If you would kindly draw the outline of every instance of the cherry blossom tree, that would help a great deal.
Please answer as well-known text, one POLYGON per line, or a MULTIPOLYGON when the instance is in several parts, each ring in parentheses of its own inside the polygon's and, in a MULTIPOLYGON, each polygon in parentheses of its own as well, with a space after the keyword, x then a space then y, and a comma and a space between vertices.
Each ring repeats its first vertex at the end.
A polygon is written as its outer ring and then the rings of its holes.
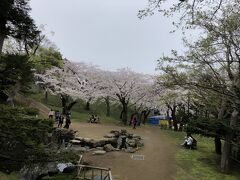
POLYGON ((120 117, 125 125, 126 123, 127 125, 128 117, 128 110, 130 103, 131 105, 135 104, 143 98, 146 94, 146 87, 149 82, 147 78, 143 74, 137 73, 134 72, 128 69, 120 69, 117 71, 113 72, 109 72, 109 75, 105 82, 108 86, 109 90, 111 90, 109 94, 112 98, 118 101, 122 106, 122 111, 120 117))
POLYGON ((62 102, 64 99, 64 95, 70 96, 75 100, 64 109, 70 109, 76 102, 77 98, 83 99, 86 103, 86 110, 90 110, 90 102, 100 98, 104 99, 106 103, 107 107, 107 114, 110 115, 110 101, 114 101, 120 103, 122 106, 121 120, 126 124, 128 119, 128 110, 129 106, 138 105, 136 104, 145 97, 150 88, 149 89, 151 82, 149 76, 134 72, 128 69, 122 69, 113 72, 109 71, 104 71, 100 69, 96 66, 83 63, 74 63, 69 61, 65 59, 63 69, 57 68, 56 67, 46 71, 44 74, 35 74, 38 84, 46 88, 51 92, 55 94, 62 94, 62 102))

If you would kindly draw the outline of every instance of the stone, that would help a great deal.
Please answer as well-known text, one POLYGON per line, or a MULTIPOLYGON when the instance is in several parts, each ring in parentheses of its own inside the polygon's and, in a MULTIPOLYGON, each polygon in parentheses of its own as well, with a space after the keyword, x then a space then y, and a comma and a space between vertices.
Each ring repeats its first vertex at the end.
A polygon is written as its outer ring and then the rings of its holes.
POLYGON ((136 151, 137 150, 131 147, 130 147, 126 149, 125 152, 130 153, 135 153, 136 151))
POLYGON ((96 147, 97 150, 104 150, 104 148, 102 147, 96 147))
POLYGON ((106 151, 102 150, 96 150, 98 151, 94 151, 93 154, 96 155, 102 155, 106 154, 106 151))
POLYGON ((132 137, 135 139, 141 139, 141 136, 135 134, 134 133, 132 137))
POLYGON ((122 143, 122 138, 120 136, 117 140, 117 148, 119 149, 121 147, 122 143))
POLYGON ((82 137, 77 136, 79 137, 75 137, 76 140, 83 141, 85 139, 82 137))
POLYGON ((111 138, 115 137, 115 134, 110 133, 110 134, 105 135, 104 138, 111 138))
POLYGON ((113 138, 109 138, 105 140, 106 143, 104 144, 117 144, 117 139, 119 139, 115 137, 113 138))
POLYGON ((124 135, 125 134, 127 134, 127 130, 123 129, 119 132, 124 135))
POLYGON ((47 163, 42 163, 34 164, 30 166, 24 166, 20 171, 20 180, 27 180, 40 179, 40 178, 48 175, 49 174, 57 174, 59 171, 57 167, 57 163, 53 162, 49 162, 47 163))
POLYGON ((76 168, 75 166, 70 166, 66 167, 63 171, 63 173, 71 173, 75 172, 76 168))
POLYGON ((75 145, 77 145, 81 144, 81 141, 79 140, 73 139, 75 140, 70 140, 70 144, 71 143, 75 145))
POLYGON ((101 147, 105 145, 105 143, 106 145, 108 140, 102 139, 100 140, 95 140, 93 144, 91 145, 94 147, 101 147))
POLYGON ((111 144, 107 144, 104 146, 104 150, 107 152, 110 152, 115 150, 115 149, 111 144))
POLYGON ((136 147, 136 141, 133 139, 127 139, 126 143, 130 146, 132 147, 136 147))
POLYGON ((65 168, 72 166, 75 166, 71 163, 60 163, 56 165, 58 166, 57 167, 60 172, 63 172, 65 168))
POLYGON ((87 143, 91 143, 93 140, 94 139, 88 138, 84 138, 83 141, 87 143))
POLYGON ((83 147, 76 145, 74 145, 69 148, 70 149, 77 152, 86 152, 89 150, 85 147, 83 147))
POLYGON ((120 134, 120 132, 115 130, 113 130, 109 133, 114 134, 115 137, 118 137, 120 134))
POLYGON ((137 146, 138 147, 143 147, 144 145, 143 141, 141 139, 139 142, 138 140, 136 144, 137 146))

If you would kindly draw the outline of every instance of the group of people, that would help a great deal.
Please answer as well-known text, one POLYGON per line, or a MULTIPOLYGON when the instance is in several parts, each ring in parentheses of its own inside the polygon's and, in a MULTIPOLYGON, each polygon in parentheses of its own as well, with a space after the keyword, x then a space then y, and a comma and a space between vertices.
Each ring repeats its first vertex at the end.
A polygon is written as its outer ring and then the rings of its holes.
POLYGON ((63 128, 64 128, 68 129, 71 123, 71 114, 69 110, 65 115, 58 111, 56 111, 56 112, 51 109, 49 113, 49 119, 52 119, 53 120, 55 116, 55 122, 58 123, 58 128, 62 128, 64 121, 65 123, 65 124, 63 128))
POLYGON ((90 115, 89 113, 89 121, 87 122, 92 123, 99 123, 100 121, 99 117, 95 114, 96 115, 92 114, 90 115))

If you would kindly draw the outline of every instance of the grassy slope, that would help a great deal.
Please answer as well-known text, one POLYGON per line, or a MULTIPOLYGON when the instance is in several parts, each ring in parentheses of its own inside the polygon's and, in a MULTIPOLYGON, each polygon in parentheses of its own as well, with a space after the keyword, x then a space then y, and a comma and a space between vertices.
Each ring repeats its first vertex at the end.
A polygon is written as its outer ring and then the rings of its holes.
MULTIPOLYGON (((75 122, 86 122, 89 118, 89 112, 90 114, 92 113, 97 114, 100 119, 101 123, 119 123, 120 121, 119 117, 118 117, 120 113, 121 107, 118 106, 120 105, 112 105, 111 114, 112 114, 111 117, 107 117, 106 114, 106 110, 104 102, 98 101, 92 104, 91 103, 90 109, 91 107, 91 111, 87 111, 84 109, 85 105, 83 101, 82 100, 78 100, 78 103, 74 105, 71 112, 72 114, 72 121, 75 122)), ((61 105, 60 96, 58 95, 53 95, 49 94, 48 96, 48 100, 47 103, 44 99, 44 94, 41 92, 37 92, 35 89, 30 96, 30 97, 40 102, 41 102, 54 110, 58 110, 61 111, 61 105)))
POLYGON ((1 172, 0 173, 0 180, 18 180, 19 178, 18 174, 14 173, 12 173, 9 175, 5 174, 1 172))
POLYGON ((196 180, 194 179, 202 180, 240 180, 240 172, 237 171, 237 167, 233 167, 229 175, 223 174, 218 169, 220 161, 220 156, 214 153, 214 141, 212 138, 208 138, 198 135, 194 135, 198 142, 198 150, 188 150, 181 147, 180 148, 180 144, 183 140, 185 133, 179 132, 170 131, 166 130, 167 131, 163 131, 174 140, 179 146, 176 154, 177 170, 176 180, 196 180))

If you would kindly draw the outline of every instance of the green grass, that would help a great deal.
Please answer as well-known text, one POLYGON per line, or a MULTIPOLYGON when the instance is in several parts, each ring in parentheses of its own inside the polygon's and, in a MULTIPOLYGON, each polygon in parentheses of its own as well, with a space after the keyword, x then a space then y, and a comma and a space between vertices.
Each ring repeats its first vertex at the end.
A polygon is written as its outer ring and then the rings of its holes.
MULTIPOLYGON (((72 117, 72 121, 75 122, 86 122, 89 118, 89 114, 93 114, 91 113, 97 114, 100 119, 100 122, 103 123, 114 124, 118 124, 121 122, 119 118, 119 117, 121 110, 121 106, 116 104, 112 104, 111 107, 111 116, 109 117, 106 116, 106 106, 104 102, 100 100, 98 100, 92 104, 90 106, 91 110, 86 112, 85 108, 85 104, 82 100, 78 100, 78 101, 73 107, 71 111, 72 117)), ((44 94, 43 92, 36 89, 36 87, 33 87, 32 91, 28 96, 44 104, 50 108, 56 111, 57 110, 62 111, 60 97, 60 95, 54 95, 48 94, 48 101, 44 101, 44 94)), ((132 111, 130 108, 129 112, 129 116, 130 116, 132 111)))
POLYGON ((219 169, 220 161, 220 156, 214 153, 214 142, 213 138, 208 138, 198 135, 194 135, 194 137, 198 142, 198 150, 188 150, 180 146, 186 133, 180 132, 176 132, 166 130, 168 131, 162 131, 166 134, 176 143, 179 144, 176 154, 177 172, 175 180, 196 180, 194 179, 201 180, 240 180, 240 172, 237 171, 237 167, 233 167, 231 172, 228 174, 222 174, 219 169))
POLYGON ((16 173, 7 174, 0 172, 0 180, 18 180, 19 179, 19 175, 16 173))

